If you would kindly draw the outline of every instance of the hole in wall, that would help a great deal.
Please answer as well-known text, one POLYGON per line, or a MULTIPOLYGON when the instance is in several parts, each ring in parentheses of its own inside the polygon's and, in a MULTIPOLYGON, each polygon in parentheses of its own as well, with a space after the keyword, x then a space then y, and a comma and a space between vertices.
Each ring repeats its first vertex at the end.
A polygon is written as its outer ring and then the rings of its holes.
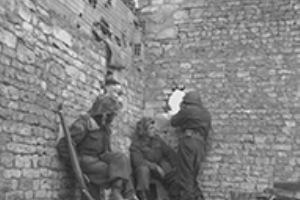
POLYGON ((126 36, 123 32, 122 35, 122 42, 124 47, 126 48, 127 47, 126 36))
POLYGON ((94 8, 98 7, 97 6, 97 2, 98 4, 97 0, 89 0, 89 4, 94 8))
POLYGON ((141 49, 142 47, 140 43, 136 44, 134 44, 134 55, 136 56, 140 56, 141 54, 141 49))
POLYGON ((107 0, 104 5, 105 8, 108 8, 112 6, 112 0, 107 0))
POLYGON ((110 30, 110 26, 107 21, 103 18, 102 17, 99 24, 100 26, 100 28, 103 34, 107 36, 111 39, 111 35, 112 35, 110 30))
POLYGON ((55 43, 53 41, 52 46, 54 47, 58 49, 59 49, 59 46, 55 43))
POLYGON ((122 46, 120 38, 117 36, 115 36, 115 40, 117 44, 117 45, 121 47, 122 46))

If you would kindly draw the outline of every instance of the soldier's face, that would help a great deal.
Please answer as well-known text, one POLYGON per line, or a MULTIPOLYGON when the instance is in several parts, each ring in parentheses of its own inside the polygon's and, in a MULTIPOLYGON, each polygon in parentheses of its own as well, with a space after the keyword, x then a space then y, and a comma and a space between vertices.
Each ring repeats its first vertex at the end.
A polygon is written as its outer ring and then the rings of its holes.
POLYGON ((107 113, 106 120, 106 124, 111 124, 116 115, 115 113, 109 113, 108 115, 107 113))
POLYGON ((156 135, 157 129, 155 123, 156 122, 151 122, 148 127, 148 133, 149 137, 154 137, 156 135))

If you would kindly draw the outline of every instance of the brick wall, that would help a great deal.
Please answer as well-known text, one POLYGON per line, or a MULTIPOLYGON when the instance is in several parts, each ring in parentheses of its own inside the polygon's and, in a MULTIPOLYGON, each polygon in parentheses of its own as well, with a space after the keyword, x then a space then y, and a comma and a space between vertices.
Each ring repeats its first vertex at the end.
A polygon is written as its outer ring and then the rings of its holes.
MULTIPOLYGON (((0 2, 0 125, 0 200, 35 199, 75 199, 78 193, 74 192, 75 182, 71 174, 67 173, 64 166, 58 159, 55 146, 62 133, 59 127, 59 121, 55 111, 60 102, 64 102, 64 111, 69 125, 78 114, 85 112, 90 107, 92 102, 98 94, 103 92, 100 88, 100 82, 104 83, 105 75, 108 70, 106 56, 107 52, 104 43, 95 40, 91 33, 91 26, 80 19, 76 12, 81 12, 88 16, 84 9, 89 10, 91 5, 79 0, 70 2, 79 4, 75 7, 64 6, 67 1, 35 1, 27 0, 23 1, 5 0, 0 2)), ((115 72, 117 79, 125 89, 122 98, 124 102, 124 108, 115 125, 113 136, 113 146, 115 150, 126 151, 130 141, 128 137, 132 131, 132 127, 141 114, 143 84, 140 72, 132 64, 123 69, 115 72)), ((129 46, 122 53, 129 58, 133 57, 129 46)))
POLYGON ((208 107, 212 115, 214 132, 212 136, 211 148, 200 180, 207 199, 226 199, 230 191, 243 191, 247 192, 260 191, 277 181, 300 180, 300 136, 299 132, 300 114, 300 84, 299 80, 300 48, 299 44, 300 38, 299 26, 300 8, 299 1, 291 0, 265 0, 261 1, 233 0, 176 0, 172 1, 164 0, 153 0, 151 1, 140 1, 142 17, 146 24, 144 37, 145 45, 145 61, 148 74, 146 84, 146 110, 158 113, 162 112, 163 100, 174 82, 186 85, 187 88, 196 88, 201 92, 204 104, 208 107))

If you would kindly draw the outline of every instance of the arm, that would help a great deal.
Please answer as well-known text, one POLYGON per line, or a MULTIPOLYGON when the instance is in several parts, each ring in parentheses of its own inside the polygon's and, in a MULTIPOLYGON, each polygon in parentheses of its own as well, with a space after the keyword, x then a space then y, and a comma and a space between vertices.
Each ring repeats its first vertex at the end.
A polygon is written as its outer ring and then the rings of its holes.
POLYGON ((129 151, 130 149, 130 155, 133 166, 136 167, 143 165, 146 165, 146 160, 145 160, 143 155, 138 145, 134 142, 133 142, 132 146, 131 144, 129 151))
POLYGON ((69 129, 70 131, 71 137, 75 146, 79 144, 83 139, 87 133, 87 122, 85 118, 81 116, 76 120, 73 123, 70 127, 69 129))
POLYGON ((161 141, 161 145, 163 146, 161 146, 164 159, 165 159, 170 163, 173 168, 175 167, 177 163, 177 159, 175 151, 168 145, 162 140, 161 141))
POLYGON ((133 143, 130 148, 130 155, 132 163, 134 167, 144 166, 148 166, 150 169, 154 169, 156 168, 156 164, 151 162, 144 158, 144 156, 138 144, 133 143))
POLYGON ((187 110, 185 109, 181 109, 178 113, 173 116, 172 115, 171 121, 171 125, 174 127, 180 127, 183 123, 183 122, 188 114, 187 110))

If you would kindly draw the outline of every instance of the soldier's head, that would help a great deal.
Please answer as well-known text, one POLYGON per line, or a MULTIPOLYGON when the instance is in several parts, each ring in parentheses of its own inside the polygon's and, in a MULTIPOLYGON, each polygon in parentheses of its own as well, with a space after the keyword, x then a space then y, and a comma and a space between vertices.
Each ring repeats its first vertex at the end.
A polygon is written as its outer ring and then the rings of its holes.
POLYGON ((156 130, 155 120, 149 117, 143 117, 142 119, 137 122, 136 128, 135 132, 137 136, 142 137, 154 137, 156 134, 157 128, 156 130))
POLYGON ((121 109, 122 105, 116 98, 112 96, 102 95, 97 97, 91 108, 88 112, 89 113, 91 117, 93 117, 98 124, 99 125, 107 125, 111 124, 111 123, 116 115, 117 115, 118 111, 121 109))
POLYGON ((191 91, 187 92, 183 98, 183 102, 182 100, 181 107, 182 107, 190 105, 198 106, 202 107, 203 106, 202 103, 201 97, 199 93, 200 92, 194 91, 191 91))

